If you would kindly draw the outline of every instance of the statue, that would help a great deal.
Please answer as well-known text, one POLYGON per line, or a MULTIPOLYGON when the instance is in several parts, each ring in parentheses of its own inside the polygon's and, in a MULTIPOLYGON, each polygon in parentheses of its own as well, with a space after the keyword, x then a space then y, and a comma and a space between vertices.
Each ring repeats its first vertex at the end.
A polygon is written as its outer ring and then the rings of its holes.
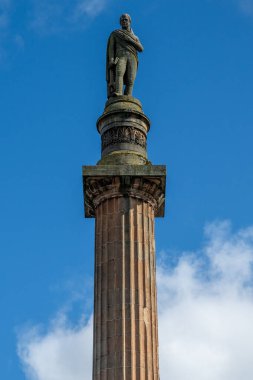
POLYGON ((115 96, 126 95, 132 96, 133 87, 137 71, 138 63, 138 52, 142 52, 144 49, 137 36, 135 36, 131 28, 131 17, 127 14, 123 14, 120 18, 120 24, 123 29, 118 29, 112 32, 108 40, 106 69, 107 91, 108 98, 115 96), (123 88, 125 84, 125 90, 123 88))

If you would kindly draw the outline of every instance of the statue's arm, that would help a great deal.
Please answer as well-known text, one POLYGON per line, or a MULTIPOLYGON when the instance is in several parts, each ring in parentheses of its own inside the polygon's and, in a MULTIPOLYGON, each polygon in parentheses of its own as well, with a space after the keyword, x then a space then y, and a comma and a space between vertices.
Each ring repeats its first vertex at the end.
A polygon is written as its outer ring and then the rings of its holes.
POLYGON ((130 43, 131 43, 132 46, 139 52, 143 52, 144 50, 144 48, 137 36, 133 35, 131 36, 123 34, 122 36, 123 38, 124 39, 130 43))
POLYGON ((109 64, 114 62, 115 56, 115 37, 113 33, 112 33, 109 38, 108 45, 108 58, 109 64))
POLYGON ((144 47, 143 46, 139 40, 137 36, 135 41, 134 39, 134 41, 135 47, 138 52, 142 52, 144 51, 144 47))

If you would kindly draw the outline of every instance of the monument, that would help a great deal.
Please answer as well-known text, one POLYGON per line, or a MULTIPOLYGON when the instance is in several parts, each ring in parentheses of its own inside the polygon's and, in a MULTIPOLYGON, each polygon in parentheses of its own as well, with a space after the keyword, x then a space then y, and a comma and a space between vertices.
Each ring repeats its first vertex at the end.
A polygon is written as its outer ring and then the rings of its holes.
POLYGON ((143 47, 131 28, 131 17, 125 13, 120 19, 121 28, 112 32, 108 40, 106 66, 107 93, 108 99, 103 113, 97 121, 97 129, 101 137, 101 158, 95 166, 83 166, 83 176, 85 211, 85 218, 95 218, 95 268, 94 313, 93 368, 92 380, 159 380, 157 307, 155 261, 154 217, 164 217, 166 166, 153 165, 147 158, 147 135, 150 128, 150 121, 144 113, 140 101, 132 96, 133 88, 138 65, 138 52, 143 52, 143 47))
POLYGON ((108 41, 107 52, 106 66, 108 89, 108 97, 113 96, 123 95, 123 85, 125 85, 124 95, 132 95, 133 87, 138 65, 138 60, 137 51, 142 53, 143 47, 138 38, 134 34, 131 28, 131 19, 129 15, 125 14, 120 17, 120 23, 123 28, 112 32, 108 41))

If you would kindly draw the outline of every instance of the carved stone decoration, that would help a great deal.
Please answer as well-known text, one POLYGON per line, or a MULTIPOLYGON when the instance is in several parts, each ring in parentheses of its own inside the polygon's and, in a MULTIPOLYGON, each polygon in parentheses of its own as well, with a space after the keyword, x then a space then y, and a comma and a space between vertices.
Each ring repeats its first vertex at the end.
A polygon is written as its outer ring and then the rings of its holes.
POLYGON ((101 161, 98 163, 102 165, 110 163, 111 164, 138 164, 148 164, 147 149, 147 135, 150 128, 150 121, 143 112, 141 104, 138 100, 130 96, 120 96, 115 98, 111 98, 107 101, 104 112, 98 120, 97 123, 97 129, 101 136, 101 161), (124 163, 123 154, 125 154, 125 161, 124 163), (118 156, 115 155, 116 152, 118 156))
POLYGON ((130 197, 139 199, 150 204, 154 210, 155 216, 160 216, 159 211, 165 200, 165 195, 161 178, 150 178, 130 176, 116 176, 112 177, 103 178, 99 177, 86 177, 84 184, 84 188, 86 211, 86 217, 94 217, 96 208, 104 201, 107 199, 122 197, 130 197))
POLYGON ((145 149, 146 149, 146 135, 142 132, 132 127, 119 127, 117 128, 112 128, 106 131, 102 136, 102 148, 103 150, 110 145, 124 143, 126 143, 138 145, 145 149))

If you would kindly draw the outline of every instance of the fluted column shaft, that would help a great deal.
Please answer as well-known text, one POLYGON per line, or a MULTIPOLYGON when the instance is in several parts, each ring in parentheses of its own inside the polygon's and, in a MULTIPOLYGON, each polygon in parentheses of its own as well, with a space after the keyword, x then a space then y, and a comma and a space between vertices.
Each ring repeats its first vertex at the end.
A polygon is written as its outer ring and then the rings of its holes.
POLYGON ((155 263, 154 218, 154 209, 151 203, 131 196, 107 197, 95 209, 96 227, 95 266, 94 348, 93 359, 93 380, 159 380, 158 357, 157 301, 156 296, 155 263))
POLYGON ((83 177, 85 212, 85 218, 96 218, 95 279, 94 311, 93 372, 93 380, 159 380, 157 314, 155 267, 154 217, 164 217, 165 203, 166 169, 165 165, 153 165, 147 158, 147 137, 150 127, 150 121, 144 113, 140 101, 130 96, 118 96, 109 99, 106 103, 104 111, 97 122, 97 128, 101 138, 101 158, 96 166, 83 166, 83 177))

